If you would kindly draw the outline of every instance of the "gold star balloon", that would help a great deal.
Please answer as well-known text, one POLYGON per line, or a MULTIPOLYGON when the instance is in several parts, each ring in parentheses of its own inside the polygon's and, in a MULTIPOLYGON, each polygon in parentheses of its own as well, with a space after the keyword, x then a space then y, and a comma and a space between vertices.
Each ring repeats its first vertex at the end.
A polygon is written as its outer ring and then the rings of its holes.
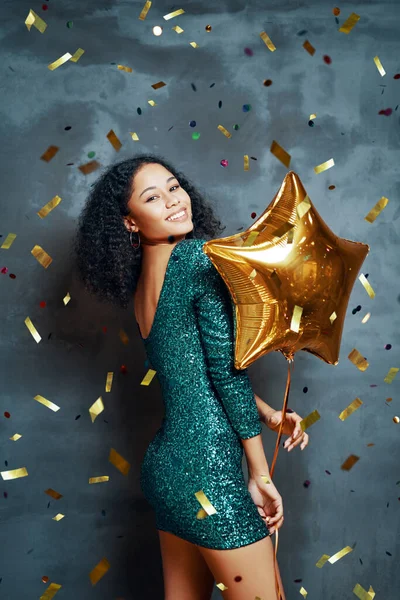
POLYGON ((337 365, 345 315, 352 289, 360 268, 369 250, 369 245, 340 238, 332 232, 317 212, 306 192, 298 175, 291 170, 286 176, 276 196, 258 219, 244 232, 227 237, 208 241, 204 244, 203 249, 219 272, 228 288, 235 306, 236 325, 235 340, 235 368, 244 369, 258 358, 273 350, 281 352, 291 362, 296 351, 303 350, 315 355, 329 364, 337 365))

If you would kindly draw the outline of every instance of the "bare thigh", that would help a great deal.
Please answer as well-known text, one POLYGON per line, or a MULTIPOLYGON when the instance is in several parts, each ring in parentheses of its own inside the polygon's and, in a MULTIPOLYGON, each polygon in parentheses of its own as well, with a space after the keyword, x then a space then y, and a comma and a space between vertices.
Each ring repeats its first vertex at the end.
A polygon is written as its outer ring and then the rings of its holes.
POLYGON ((199 550, 198 546, 167 532, 158 529, 162 559, 164 586, 164 600, 210 600, 212 594, 214 583, 214 578, 205 560, 199 550))
MULTIPOLYGON (((269 536, 246 546, 227 550, 210 549, 198 546, 200 551, 213 575, 216 583, 223 583, 228 589, 221 592, 224 600, 254 600, 257 596, 262 600, 278 600, 275 581, 274 558, 274 547, 269 536)), ((283 587, 280 580, 280 589, 284 600, 283 587)))

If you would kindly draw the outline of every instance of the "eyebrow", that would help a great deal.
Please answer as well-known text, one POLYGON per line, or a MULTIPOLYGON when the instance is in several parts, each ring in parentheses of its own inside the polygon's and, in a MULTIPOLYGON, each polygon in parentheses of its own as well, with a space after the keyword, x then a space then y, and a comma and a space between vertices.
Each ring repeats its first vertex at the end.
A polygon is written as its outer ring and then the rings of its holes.
MULTIPOLYGON (((139 198, 147 191, 151 189, 156 189, 156 186, 151 186, 149 187, 142 191, 142 192, 139 197, 139 198)), ((175 179, 175 176, 173 176, 169 178, 166 180, 167 184, 170 180, 175 179)))

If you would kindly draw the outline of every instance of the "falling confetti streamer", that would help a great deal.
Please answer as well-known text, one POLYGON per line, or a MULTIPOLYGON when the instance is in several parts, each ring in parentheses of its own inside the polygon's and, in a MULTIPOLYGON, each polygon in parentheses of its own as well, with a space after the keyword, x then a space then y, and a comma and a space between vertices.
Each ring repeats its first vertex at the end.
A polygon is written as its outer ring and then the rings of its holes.
POLYGON ((123 458, 115 449, 111 448, 109 458, 109 462, 111 462, 123 475, 127 476, 131 467, 130 463, 123 458))
POLYGON ((92 423, 94 423, 95 419, 104 411, 104 406, 103 401, 101 395, 92 405, 89 409, 89 413, 91 418, 92 423))
POLYGON ((315 173, 318 174, 323 172, 329 169, 334 166, 334 159, 332 158, 327 161, 315 167, 314 168, 315 173))
POLYGON ((371 299, 372 299, 375 297, 375 293, 372 287, 366 277, 362 274, 359 277, 359 281, 361 282, 368 294, 371 299))
POLYGON ((369 364, 365 358, 354 348, 350 353, 348 356, 349 360, 361 371, 365 371, 369 366, 369 364))
POLYGON ((67 52, 62 56, 58 59, 52 63, 48 65, 48 69, 52 71, 53 71, 62 65, 67 62, 72 58, 71 54, 67 52))
POLYGON ((31 30, 32 24, 39 32, 44 33, 47 27, 47 25, 31 8, 25 22, 26 26, 29 32, 31 30))
POLYGON ((42 338, 41 337, 36 329, 33 324, 30 318, 28 317, 27 317, 24 322, 35 340, 38 344, 40 342, 42 338))
POLYGON ((373 60, 374 60, 376 66, 381 76, 383 76, 387 73, 386 72, 383 67, 379 58, 377 57, 379 56, 375 56, 373 60))
POLYGON ((348 18, 339 29, 339 31, 345 33, 345 34, 349 34, 350 32, 359 20, 360 16, 355 13, 351 13, 351 14, 348 18))
POLYGON ((89 575, 92 585, 95 585, 107 572, 110 568, 111 565, 110 565, 109 561, 105 558, 103 558, 90 573, 89 575))
POLYGON ((1 247, 1 249, 9 249, 16 238, 17 237, 16 234, 13 233, 9 233, 3 243, 1 247))
POLYGON ((36 401, 42 404, 55 412, 56 412, 61 409, 60 408, 60 407, 55 404, 47 399, 40 395, 36 395, 34 398, 36 401))
POLYGON ((271 52, 275 51, 276 49, 275 45, 274 45, 268 35, 264 31, 260 33, 260 36, 268 48, 271 52))
POLYGON ((339 418, 343 421, 345 420, 359 408, 363 403, 360 399, 361 398, 356 398, 350 405, 339 414, 339 418))
POLYGON ((389 201, 388 198, 382 196, 381 198, 375 205, 367 215, 366 214, 365 220, 370 223, 373 223, 377 217, 383 210, 387 205, 389 201))
POLYGON ((145 20, 152 3, 150 0, 147 0, 138 18, 140 20, 145 20))
POLYGON ((168 14, 162 17, 166 20, 168 20, 175 17, 185 13, 186 12, 182 9, 179 9, 175 11, 168 14))
POLYGON ((38 216, 43 219, 44 218, 63 200, 57 195, 45 205, 43 206, 41 210, 37 212, 38 216))
POLYGON ((273 141, 270 148, 270 152, 288 168, 290 164, 291 158, 290 154, 285 151, 274 139, 273 141))

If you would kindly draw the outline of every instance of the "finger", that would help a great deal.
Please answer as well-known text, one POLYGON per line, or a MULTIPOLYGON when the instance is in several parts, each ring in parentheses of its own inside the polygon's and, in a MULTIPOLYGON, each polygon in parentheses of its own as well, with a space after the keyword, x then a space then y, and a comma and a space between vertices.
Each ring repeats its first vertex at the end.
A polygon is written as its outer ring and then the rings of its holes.
POLYGON ((309 438, 308 434, 305 434, 303 440, 303 442, 301 446, 301 450, 305 450, 304 449, 308 444, 309 438))
POLYGON ((300 437, 295 441, 288 447, 288 451, 292 450, 295 447, 299 445, 302 441, 304 436, 303 435, 300 437))

